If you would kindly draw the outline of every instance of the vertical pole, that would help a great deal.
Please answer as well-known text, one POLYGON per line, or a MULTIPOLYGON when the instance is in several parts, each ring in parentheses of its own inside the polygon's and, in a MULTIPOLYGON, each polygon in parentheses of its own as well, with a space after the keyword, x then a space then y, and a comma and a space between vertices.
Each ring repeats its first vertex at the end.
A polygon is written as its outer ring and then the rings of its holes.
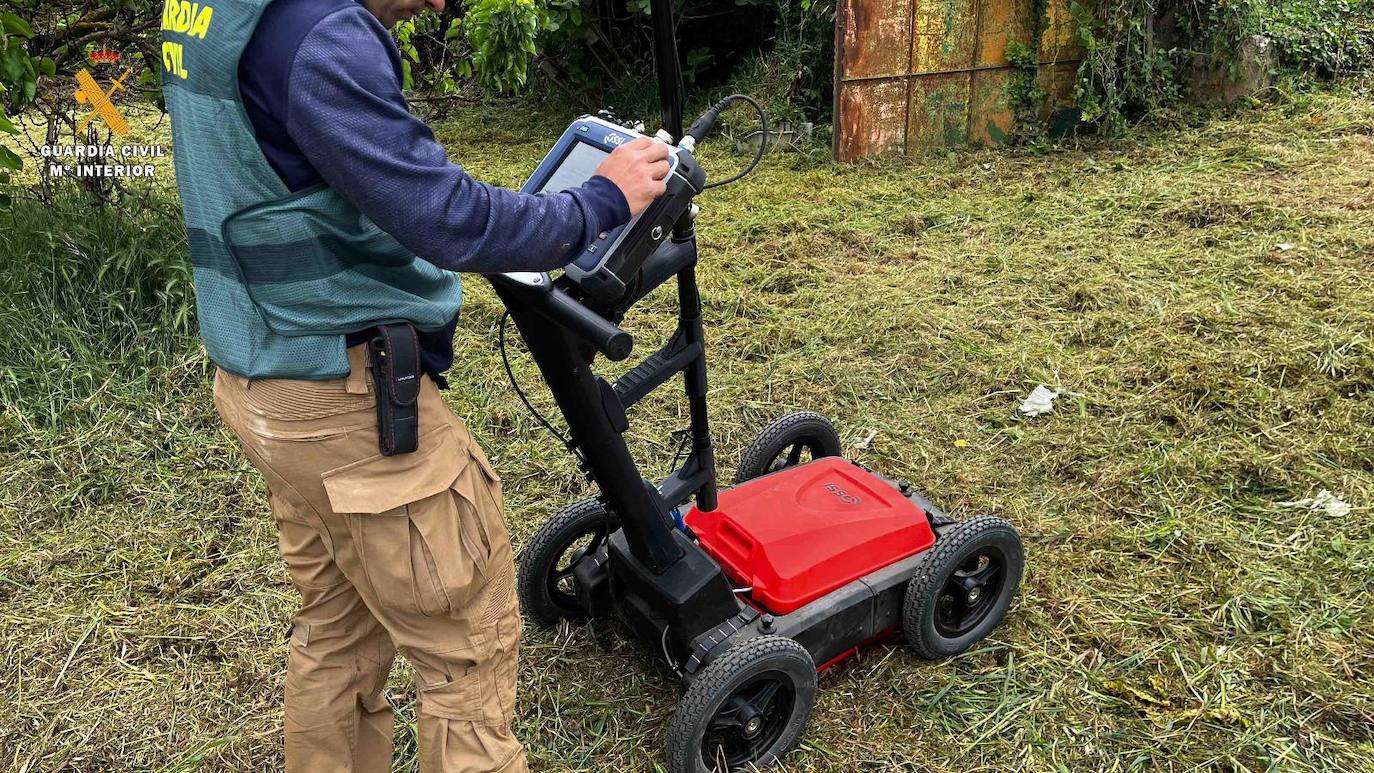
POLYGON ((660 114, 663 128, 672 135, 674 144, 683 136, 681 73, 673 15, 672 0, 650 0, 650 10, 652 23, 654 60, 659 92, 660 114))
POLYGON ((688 399, 693 452, 702 468, 710 472, 710 476, 697 492, 696 508, 706 513, 717 509, 717 492, 716 463, 709 425, 707 402, 708 387, 703 323, 701 302, 693 264, 686 267, 678 275, 678 291, 680 307, 679 327, 685 331, 689 342, 701 344, 700 355, 683 371, 685 392, 688 399))
POLYGON ((590 473, 600 489, 610 510, 618 515, 633 557, 656 575, 660 575, 682 558, 683 551, 673 536, 675 529, 671 516, 651 497, 620 432, 616 430, 602 405, 604 394, 590 366, 592 355, 590 348, 574 339, 570 333, 533 312, 522 299, 522 293, 530 292, 519 284, 496 275, 489 278, 498 296, 509 311, 567 422, 575 444, 584 450, 590 473))

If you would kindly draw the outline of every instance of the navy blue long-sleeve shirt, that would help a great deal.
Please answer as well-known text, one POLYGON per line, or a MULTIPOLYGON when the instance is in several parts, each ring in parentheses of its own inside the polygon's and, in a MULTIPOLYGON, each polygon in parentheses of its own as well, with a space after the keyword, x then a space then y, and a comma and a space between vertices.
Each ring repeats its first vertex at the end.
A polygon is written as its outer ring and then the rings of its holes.
MULTIPOLYGON (((523 194, 479 182, 450 160, 428 126, 411 114, 401 90, 401 60, 395 44, 382 24, 356 0, 278 0, 267 7, 239 63, 239 81, 245 109, 264 154, 290 190, 298 191, 323 181, 415 254, 447 270, 485 273, 552 270, 572 261, 598 233, 629 222, 629 207, 617 185, 597 175, 578 188, 559 193, 523 194)), ((452 365, 455 319, 443 330, 421 334, 425 370, 442 382, 442 373, 452 365)))

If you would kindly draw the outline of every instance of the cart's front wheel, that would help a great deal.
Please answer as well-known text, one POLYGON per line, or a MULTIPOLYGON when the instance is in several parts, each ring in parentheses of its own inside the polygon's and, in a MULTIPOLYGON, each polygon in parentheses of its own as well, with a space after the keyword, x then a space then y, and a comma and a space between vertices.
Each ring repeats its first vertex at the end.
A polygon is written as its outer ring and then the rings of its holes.
POLYGON ((763 429, 742 455, 735 479, 737 484, 813 460, 825 457, 842 455, 842 445, 838 434, 832 423, 824 416, 814 412, 805 411, 791 413, 772 422, 763 429))
POLYGON ((957 524, 943 532, 920 571, 911 581, 906 592, 901 621, 908 644, 921 656, 928 659, 942 659, 961 653, 981 640, 1001 622, 1018 589, 1024 569, 1024 550, 1021 538, 1011 524, 999 518, 985 516, 957 524))
POLYGON ((577 602, 573 569, 582 557, 597 551, 608 535, 608 519, 605 510, 597 500, 587 499, 569 506, 557 513, 537 530, 521 553, 518 564, 518 590, 522 611, 539 628, 549 628, 562 619, 582 619, 586 613, 577 602))
POLYGON ((739 644, 708 664, 692 683, 681 700, 668 731, 668 760, 670 773, 722 773, 771 765, 798 743, 814 704, 817 680, 815 665, 807 651, 792 639, 767 635, 739 644))

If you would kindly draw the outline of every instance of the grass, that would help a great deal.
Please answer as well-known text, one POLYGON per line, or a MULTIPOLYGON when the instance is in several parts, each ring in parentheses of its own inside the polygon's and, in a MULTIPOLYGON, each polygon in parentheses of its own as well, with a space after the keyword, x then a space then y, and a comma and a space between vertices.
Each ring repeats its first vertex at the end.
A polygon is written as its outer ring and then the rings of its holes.
MULTIPOLYGON (((1030 561, 1021 596, 1003 627, 973 652, 945 664, 922 663, 898 645, 879 646, 825 677, 806 741, 787 761, 787 770, 1374 770, 1374 269, 1374 103, 1366 86, 1354 85, 1197 122, 1178 120, 1151 127, 1130 143, 1088 144, 1040 153, 978 152, 839 168, 816 156, 774 156, 747 181, 703 197, 701 274, 712 357, 712 416, 726 470, 760 425, 791 408, 818 409, 835 419, 854 459, 912 481, 958 516, 1000 513, 1024 533, 1030 561), (1070 392, 1047 417, 1019 418, 1018 401, 1039 383, 1070 392), (1347 518, 1292 504, 1326 488, 1354 506, 1347 518)), ((73 213, 25 207, 0 232, 0 272, 28 294, 7 293, 0 466, 0 757, 13 771, 279 768, 286 628, 295 600, 277 555, 261 482, 222 431, 211 406, 204 357, 151 290, 121 313, 101 300, 115 289, 54 265, 98 271, 104 255, 158 257, 182 249, 159 214, 76 223, 73 213)), ((612 625, 525 634, 517 728, 536 771, 659 771, 663 737, 676 695, 673 680, 612 625)), ((502 471, 516 547, 554 510, 584 494, 570 461, 543 435, 506 386, 492 342, 500 308, 488 288, 471 281, 450 397, 502 471)), ((512 185, 530 170, 564 119, 511 110, 473 111, 438 129, 453 155, 485 179, 512 185)), ((666 390, 635 409, 630 443, 640 458, 662 469, 686 411, 666 390)), ((627 321, 645 353, 668 331, 671 296, 655 294, 627 321)), ((391 695, 401 709, 397 766, 413 766, 413 692, 398 666, 391 695)), ((707 151, 707 167, 724 171, 744 159, 707 151)), ((517 354, 518 375, 534 384, 535 368, 517 354)))

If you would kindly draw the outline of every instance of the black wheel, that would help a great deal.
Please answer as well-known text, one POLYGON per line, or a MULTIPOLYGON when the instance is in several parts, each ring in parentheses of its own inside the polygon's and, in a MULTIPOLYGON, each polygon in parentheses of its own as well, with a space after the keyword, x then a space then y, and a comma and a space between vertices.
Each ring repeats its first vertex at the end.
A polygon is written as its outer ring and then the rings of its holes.
POLYGON ((557 513, 539 528, 521 553, 518 563, 518 592, 522 610, 529 619, 540 628, 551 627, 562 619, 582 619, 586 614, 577 603, 575 581, 571 570, 583 556, 596 551, 606 539, 608 532, 607 513, 598 501, 590 499, 570 505, 557 513))
POLYGON ((832 423, 822 415, 810 411, 791 413, 772 422, 763 429, 742 455, 734 482, 740 483, 808 461, 825 457, 842 455, 841 441, 832 423))
POLYGON ((667 734, 669 773, 721 773, 771 765, 798 743, 814 704, 817 679, 815 664, 806 650, 794 640, 776 636, 765 636, 744 641, 708 664, 696 677, 678 705, 667 734))
POLYGON ((939 538, 919 574, 910 581, 904 600, 902 623, 907 641, 917 654, 928 659, 942 659, 961 653, 982 639, 1001 622, 1018 589, 1024 571, 1024 548, 1018 533, 1007 521, 993 517, 980 517, 951 527, 939 538))

